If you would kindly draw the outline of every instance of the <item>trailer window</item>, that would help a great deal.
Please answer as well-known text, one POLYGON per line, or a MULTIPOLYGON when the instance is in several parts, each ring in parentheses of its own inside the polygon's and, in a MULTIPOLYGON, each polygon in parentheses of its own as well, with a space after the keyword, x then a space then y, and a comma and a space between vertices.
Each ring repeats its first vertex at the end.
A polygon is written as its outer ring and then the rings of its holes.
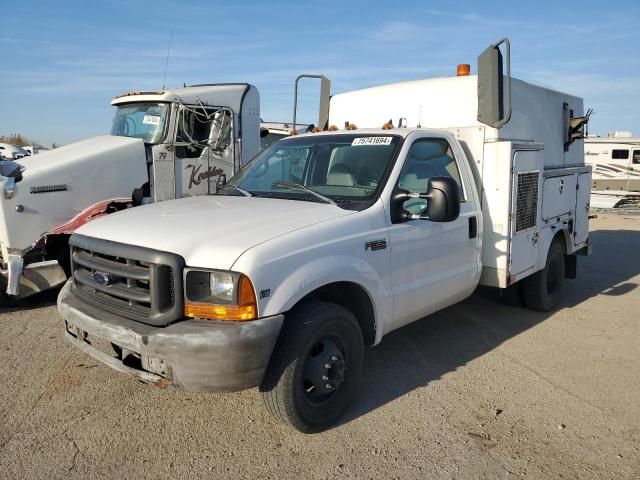
MULTIPOLYGON (((460 198, 465 199, 459 171, 451 147, 445 139, 419 139, 412 144, 406 158, 405 163, 399 177, 398 186, 413 193, 423 193, 427 191, 429 179, 433 177, 449 177, 455 180, 460 190, 460 198)), ((420 199, 410 199, 403 206, 411 213, 421 214, 426 208, 428 200, 420 199)))
POLYGON ((640 164, 640 150, 634 150, 633 153, 633 161, 632 159, 633 164, 640 164))
POLYGON ((629 159, 629 150, 623 149, 616 149, 612 150, 612 159, 629 159))

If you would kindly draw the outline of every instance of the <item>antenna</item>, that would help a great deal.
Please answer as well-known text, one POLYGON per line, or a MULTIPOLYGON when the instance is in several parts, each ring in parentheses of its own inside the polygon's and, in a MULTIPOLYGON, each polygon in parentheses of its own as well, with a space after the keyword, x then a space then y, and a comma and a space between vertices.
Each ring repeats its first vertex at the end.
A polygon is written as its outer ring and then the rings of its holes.
POLYGON ((173 31, 171 31, 170 36, 167 53, 163 78, 163 83, 162 90, 166 89, 165 88, 167 71, 168 69, 168 64, 170 55, 170 51, 172 43, 173 35, 173 31))

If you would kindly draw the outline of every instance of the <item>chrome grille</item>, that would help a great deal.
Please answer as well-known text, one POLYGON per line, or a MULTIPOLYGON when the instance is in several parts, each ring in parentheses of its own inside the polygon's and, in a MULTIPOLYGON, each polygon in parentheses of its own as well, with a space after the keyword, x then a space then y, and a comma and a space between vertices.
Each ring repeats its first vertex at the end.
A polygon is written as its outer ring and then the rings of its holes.
POLYGON ((107 310, 131 319, 152 325, 165 325, 182 318, 182 270, 185 264, 182 258, 173 254, 77 235, 73 235, 70 241, 74 292, 82 299, 107 310))
POLYGON ((530 172, 526 173, 517 173, 517 179, 515 223, 516 223, 515 229, 516 233, 535 226, 537 218, 538 189, 539 177, 539 172, 530 172))

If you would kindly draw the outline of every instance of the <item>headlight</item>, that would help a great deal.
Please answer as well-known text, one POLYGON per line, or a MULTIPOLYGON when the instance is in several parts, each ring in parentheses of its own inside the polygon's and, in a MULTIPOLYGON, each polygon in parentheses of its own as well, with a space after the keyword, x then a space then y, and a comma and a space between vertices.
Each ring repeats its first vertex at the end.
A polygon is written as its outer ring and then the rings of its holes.
POLYGON ((188 317, 221 320, 246 321, 257 318, 257 305, 254 288, 248 277, 239 273, 223 271, 211 271, 188 269, 185 274, 185 299, 184 314, 188 317))
POLYGON ((223 272, 211 272, 209 275, 209 287, 212 298, 220 301, 223 303, 232 303, 234 300, 234 296, 235 284, 233 276, 229 273, 223 272))

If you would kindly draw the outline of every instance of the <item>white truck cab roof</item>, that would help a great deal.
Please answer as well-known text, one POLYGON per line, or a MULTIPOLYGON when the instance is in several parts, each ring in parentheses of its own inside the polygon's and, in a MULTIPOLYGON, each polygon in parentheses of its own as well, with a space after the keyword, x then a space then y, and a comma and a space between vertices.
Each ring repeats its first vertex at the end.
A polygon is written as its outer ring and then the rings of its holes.
POLYGON ((216 106, 221 105, 227 106, 236 112, 241 110, 244 97, 251 87, 251 85, 243 83, 234 83, 232 84, 218 84, 196 85, 183 88, 174 88, 157 91, 140 91, 128 92, 114 98, 111 103, 114 106, 127 103, 136 102, 160 102, 192 104, 200 104, 216 106), (233 99, 232 103, 229 99, 233 99))

